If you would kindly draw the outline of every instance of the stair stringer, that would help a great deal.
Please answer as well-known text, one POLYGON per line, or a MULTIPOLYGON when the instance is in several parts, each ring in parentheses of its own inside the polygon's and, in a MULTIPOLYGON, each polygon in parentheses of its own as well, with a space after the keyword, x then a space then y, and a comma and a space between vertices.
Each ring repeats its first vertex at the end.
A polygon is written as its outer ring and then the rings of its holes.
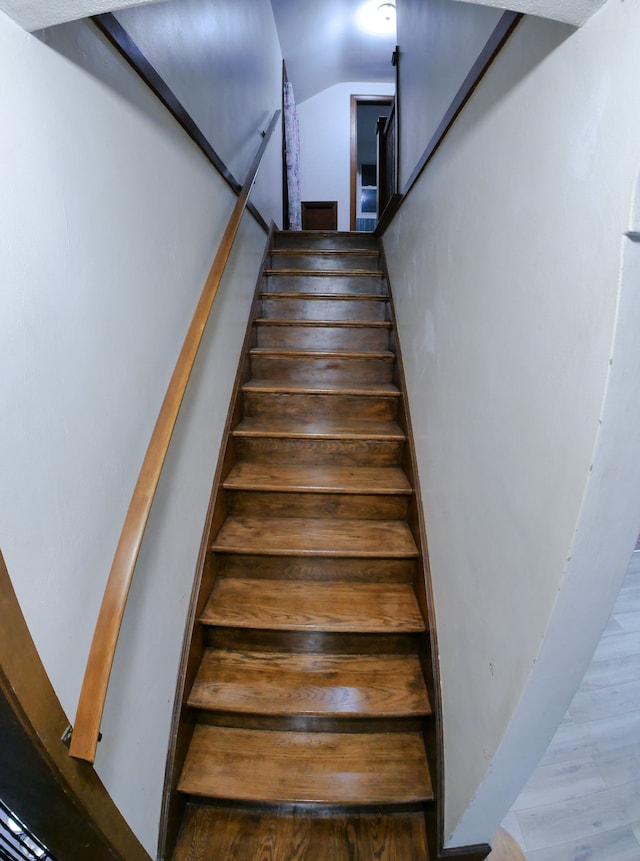
POLYGON ((403 468, 414 490, 407 519, 420 554, 421 573, 416 582, 416 592, 421 611, 428 622, 427 641, 420 655, 425 679, 433 710, 433 720, 423 729, 429 767, 436 786, 435 806, 425 812, 427 838, 430 857, 436 861, 452 858, 461 861, 483 861, 492 849, 488 844, 455 848, 450 850, 444 849, 444 749, 437 627, 429 560, 427 533, 421 489, 400 340, 398 334, 392 287, 384 254, 384 247, 380 241, 380 251, 382 266, 387 281, 392 329, 392 340, 390 348, 394 350, 396 357, 393 381, 403 394, 397 420, 406 435, 407 441, 404 452, 403 468))
POLYGON ((165 770, 158 843, 158 861, 169 861, 173 854, 181 822, 187 802, 176 790, 178 780, 192 736, 195 723, 193 712, 185 703, 204 652, 203 636, 198 620, 215 581, 215 559, 210 552, 211 541, 226 517, 226 498, 221 485, 236 459, 234 438, 231 432, 241 416, 242 402, 239 394, 242 386, 250 377, 250 349, 257 344, 255 321, 260 315, 260 295, 265 279, 265 265, 269 254, 276 225, 271 223, 259 270, 235 377, 222 438, 222 442, 204 524, 189 606, 176 687, 165 770))
MULTIPOLYGON (((173 717, 163 799, 159 859, 171 859, 181 818, 188 801, 176 791, 178 779, 195 726, 195 717, 186 700, 204 651, 204 635, 198 621, 216 579, 216 556, 208 551, 227 514, 226 497, 221 485, 236 460, 236 442, 231 431, 237 425, 242 414, 241 386, 250 378, 250 348, 257 344, 257 328, 254 324, 260 313, 260 293, 267 269, 263 265, 257 284, 226 422, 224 437, 207 514, 188 618, 173 717)), ((396 331, 392 292, 381 247, 381 259, 388 292, 388 307, 394 327, 390 347, 396 355, 392 380, 403 394, 400 399, 397 420, 406 436, 402 466, 414 489, 409 505, 408 523, 419 551, 419 558, 414 585, 420 608, 428 626, 419 654, 434 715, 423 720, 423 732, 429 769, 436 785, 436 803, 428 806, 425 813, 430 860, 450 857, 483 859, 490 847, 481 846, 449 851, 442 849, 443 798, 442 735, 436 629, 429 572, 428 551, 422 503, 401 354, 396 331)), ((269 256, 272 240, 270 234, 264 259, 269 256)))

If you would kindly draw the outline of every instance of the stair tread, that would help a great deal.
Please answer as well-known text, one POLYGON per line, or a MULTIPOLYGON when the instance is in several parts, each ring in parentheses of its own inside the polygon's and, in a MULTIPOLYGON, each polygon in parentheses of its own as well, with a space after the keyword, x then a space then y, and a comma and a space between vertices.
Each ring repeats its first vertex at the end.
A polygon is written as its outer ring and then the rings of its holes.
POLYGON ((270 326, 276 327, 333 328, 378 328, 391 329, 392 325, 391 321, 361 320, 320 320, 301 318, 257 318, 255 322, 257 326, 266 327, 270 326))
POLYGON ((202 614, 201 622, 208 625, 271 630, 348 632, 352 633, 423 632, 425 626, 412 585, 407 583, 277 580, 231 577, 218 579, 202 614))
POLYGON ((392 494, 411 495, 411 487, 403 470, 396 467, 371 467, 331 466, 307 464, 286 464, 251 462, 237 462, 223 483, 226 490, 256 490, 278 492, 296 492, 392 494))
POLYGON ((258 379, 251 379, 241 387, 246 392, 282 393, 299 394, 339 394, 385 396, 400 397, 401 392, 394 384, 381 382, 362 382, 352 383, 316 381, 315 382, 282 380, 258 379))
POLYGON ((252 357, 282 356, 289 358, 326 358, 330 359, 335 358, 377 358, 391 361, 395 359, 395 355, 392 351, 384 350, 371 351, 355 350, 337 350, 315 349, 284 348, 270 347, 254 347, 249 352, 252 357))
POLYGON ((366 718, 387 718, 426 715, 431 711, 419 661, 415 655, 324 655, 208 649, 205 653, 189 698, 189 705, 195 708, 275 716, 290 715, 366 718))
POLYGON ((296 291, 286 292, 276 292, 262 291, 260 294, 261 298, 272 300, 302 300, 311 302, 320 301, 339 301, 387 302, 388 298, 385 294, 375 293, 336 293, 332 292, 322 293, 312 293, 296 291))
POLYGON ((225 727, 198 725, 195 729, 178 787, 179 791, 195 795, 249 802, 284 803, 314 803, 344 805, 405 804, 431 800, 433 795, 422 739, 420 733, 308 733, 237 729, 225 727))
POLYGON ((380 250, 375 248, 365 249, 334 248, 330 249, 314 248, 306 247, 308 248, 273 248, 269 251, 272 255, 279 256, 304 255, 315 256, 369 256, 380 257, 380 250))
POLYGON ((298 268, 265 268, 262 273, 266 276, 305 276, 324 277, 329 276, 333 277, 337 276, 344 277, 370 277, 381 278, 384 274, 381 269, 356 269, 314 270, 298 268))
POLYGON ((313 421, 300 421, 292 418, 266 417, 256 418, 247 416, 234 429, 233 434, 240 437, 255 436, 268 437, 326 439, 352 439, 405 441, 405 436, 399 425, 394 421, 346 419, 330 419, 324 418, 313 421))
POLYGON ((252 553, 267 555, 308 555, 399 558, 417 557, 418 553, 413 537, 406 523, 402 521, 382 521, 299 518, 252 518, 228 517, 223 524, 213 544, 213 550, 217 552, 252 553))

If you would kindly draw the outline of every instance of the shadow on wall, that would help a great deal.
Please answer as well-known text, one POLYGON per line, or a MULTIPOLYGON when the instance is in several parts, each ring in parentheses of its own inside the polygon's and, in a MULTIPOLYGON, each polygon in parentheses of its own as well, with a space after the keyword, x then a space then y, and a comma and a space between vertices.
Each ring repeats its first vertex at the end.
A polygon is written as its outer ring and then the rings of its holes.
MULTIPOLYGON (((496 66, 489 70, 488 75, 493 77, 491 87, 486 89, 482 113, 475 113, 470 127, 480 120, 485 119, 496 106, 507 96, 516 89, 517 85, 550 56, 569 38, 578 30, 575 26, 551 20, 540 21, 548 30, 548 36, 544 39, 533 39, 526 43, 524 49, 521 41, 518 46, 517 63, 503 63, 499 65, 500 71, 508 67, 510 71, 509 77, 497 70, 496 66), (490 100, 486 95, 490 93, 490 100)), ((510 49, 508 41, 502 52, 508 53, 510 49)))

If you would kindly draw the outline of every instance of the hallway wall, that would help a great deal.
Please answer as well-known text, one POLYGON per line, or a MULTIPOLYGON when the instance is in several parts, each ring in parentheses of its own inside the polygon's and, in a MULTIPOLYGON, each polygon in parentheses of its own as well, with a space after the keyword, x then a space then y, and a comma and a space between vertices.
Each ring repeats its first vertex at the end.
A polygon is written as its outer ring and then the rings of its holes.
MULTIPOLYGON (((488 840, 544 750, 579 683, 607 619, 635 541, 640 515, 637 428, 640 422, 639 292, 620 280, 621 259, 640 162, 640 122, 636 84, 640 71, 640 11, 636 5, 609 2, 580 30, 534 18, 522 21, 383 237, 398 316, 423 491, 438 626, 444 707, 445 773, 445 836, 452 846, 488 840)), ((425 50, 423 34, 414 30, 399 34, 403 54, 425 50)), ((400 103, 401 116, 411 135, 411 118, 400 103)))
MULTIPOLYGON (((0 472, 0 542, 21 605, 48 674, 71 722, 103 589, 134 484, 176 358, 235 197, 225 183, 114 52, 104 46, 97 54, 104 78, 128 82, 139 101, 151 100, 143 113, 103 83, 0 16, 0 103, 6 132, 0 141, 0 167, 3 192, 0 201, 0 472)), ((207 504, 234 375, 266 235, 248 214, 221 289, 176 429, 139 561, 112 677, 95 769, 150 855, 155 853, 169 726, 185 618, 207 504)), ((281 59, 270 45, 270 63, 279 71, 281 59)), ((274 213, 281 209, 278 198, 265 199, 274 213)), ((254 85, 242 79, 235 90, 254 85)))
MULTIPOLYGON (((260 142, 260 132, 266 128, 275 110, 281 107, 281 57, 278 37, 269 0, 252 0, 239 7, 235 0, 183 0, 179 3, 158 3, 118 11, 115 16, 147 59, 166 82, 236 179, 242 184, 260 142)), ((91 21, 84 19, 36 32, 38 38, 108 85, 148 117, 166 127, 167 112, 158 100, 150 96, 147 86, 133 75, 125 60, 119 56, 91 21)), ((281 222, 282 159, 280 134, 278 129, 274 134, 251 197, 267 221, 281 222)))
POLYGON ((395 89, 394 84, 354 82, 348 82, 335 85, 298 105, 298 112, 300 131, 300 180, 302 200, 336 200, 338 204, 338 230, 349 230, 350 220, 350 95, 392 95, 395 89))
POLYGON ((398 39, 400 54, 398 67, 399 87, 404 114, 400 139, 400 190, 404 189, 427 144, 436 131, 444 115, 501 16, 504 10, 448 0, 399 0, 398 25, 398 39), (416 34, 420 34, 420 50, 415 43, 416 34))

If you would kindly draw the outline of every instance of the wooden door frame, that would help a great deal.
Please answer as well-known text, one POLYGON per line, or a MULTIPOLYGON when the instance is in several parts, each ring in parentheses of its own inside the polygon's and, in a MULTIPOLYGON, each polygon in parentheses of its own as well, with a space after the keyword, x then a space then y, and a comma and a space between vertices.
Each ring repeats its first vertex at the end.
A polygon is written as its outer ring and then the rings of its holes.
POLYGON ((91 765, 71 758, 60 737, 69 723, 41 661, 20 607, 3 558, 0 551, 0 734, 4 742, 0 746, 0 797, 56 857, 86 861, 152 861, 119 811, 91 765))
POLYGON ((356 228, 356 217, 357 169, 357 112, 358 104, 370 104, 391 105, 394 99, 394 95, 362 95, 352 94, 350 97, 350 230, 354 231, 356 228))

